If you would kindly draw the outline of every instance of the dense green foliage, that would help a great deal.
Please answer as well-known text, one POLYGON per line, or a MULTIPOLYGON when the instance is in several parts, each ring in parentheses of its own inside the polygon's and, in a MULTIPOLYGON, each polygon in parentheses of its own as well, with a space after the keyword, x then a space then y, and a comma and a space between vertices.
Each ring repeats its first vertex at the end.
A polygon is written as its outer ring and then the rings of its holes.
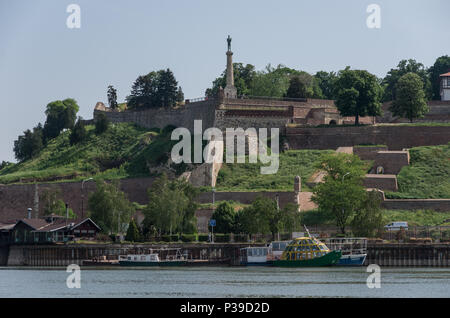
POLYGON ((148 202, 147 206, 143 211, 145 218, 143 222, 143 227, 144 235, 156 229, 159 237, 163 234, 182 233, 192 234, 196 232, 196 224, 195 211, 197 208, 197 203, 193 201, 197 194, 197 190, 185 180, 169 180, 165 174, 156 179, 148 191, 148 202))
POLYGON ((103 232, 110 233, 119 233, 123 231, 123 225, 129 223, 131 217, 134 212, 134 207, 128 199, 127 200, 126 194, 119 189, 119 183, 116 179, 110 183, 107 183, 102 180, 98 180, 96 183, 96 191, 89 194, 88 207, 89 215, 96 224, 99 225, 103 232))
POLYGON ((211 218, 216 220, 216 225, 213 232, 220 233, 230 233, 234 231, 234 219, 235 213, 233 205, 229 201, 225 201, 220 203, 216 209, 215 209, 211 218))
POLYGON ((397 68, 390 70, 385 77, 382 82, 382 84, 384 87, 383 101, 390 101, 396 99, 397 84, 400 78, 404 75, 409 73, 413 73, 420 77, 422 81, 422 86, 427 100, 431 98, 431 83, 427 71, 422 63, 417 62, 413 58, 408 60, 402 60, 398 63, 397 68))
POLYGON ((379 236, 378 234, 382 232, 384 223, 383 220, 383 216, 381 208, 381 199, 380 194, 375 191, 371 191, 366 193, 365 199, 359 208, 356 212, 351 222, 351 227, 352 231, 355 236, 368 237, 375 237, 379 236))
POLYGON ((390 109, 394 116, 404 117, 410 119, 411 123, 416 118, 422 118, 429 110, 427 105, 423 88, 423 83, 420 77, 414 73, 408 73, 399 78, 396 87, 396 91, 395 98, 390 109))
MULTIPOLYGON (((92 125, 86 126, 87 134, 86 141, 75 145, 70 145, 69 137, 71 131, 66 131, 48 143, 39 154, 31 159, 15 164, 6 166, 0 170, 0 183, 8 183, 24 181, 80 180, 90 176, 109 178, 118 178, 142 176, 149 176, 149 166, 154 166, 167 161, 172 146, 174 142, 170 140, 170 129, 161 133, 148 130, 129 123, 114 124, 100 136, 96 134, 92 125)), ((184 165, 173 165, 180 173, 184 171, 184 165)))
POLYGON ((182 92, 178 87, 178 83, 176 80, 174 75, 170 69, 165 70, 153 71, 144 76, 139 76, 133 84, 131 92, 127 98, 127 105, 129 109, 148 108, 156 108, 163 107, 167 108, 175 106, 181 97, 182 92))
MULTIPOLYGON (((322 155, 332 153, 332 150, 291 150, 280 153, 279 158, 279 168, 276 174, 268 174, 264 175, 260 173, 260 168, 262 164, 259 162, 255 164, 251 163, 231 164, 224 163, 219 173, 216 186, 219 191, 238 191, 283 190, 292 191, 294 184, 294 177, 298 175, 302 177, 303 183, 316 171, 316 165, 319 161, 322 155)), ((307 189, 305 185, 302 186, 307 189)))
POLYGON ((446 55, 444 56, 438 57, 435 62, 428 70, 428 71, 430 78, 432 90, 432 98, 435 100, 440 100, 441 96, 440 95, 440 75, 443 74, 450 72, 450 56, 446 55))
POLYGON ((131 242, 138 242, 142 240, 142 238, 138 227, 134 219, 132 218, 129 223, 127 231, 125 238, 126 241, 131 242))
POLYGON ((108 130, 110 123, 108 119, 104 113, 99 113, 95 121, 95 132, 98 136, 99 135, 103 133, 108 130))
POLYGON ((25 161, 37 156, 40 153, 44 146, 43 141, 43 130, 41 124, 38 124, 32 131, 28 130, 24 131, 24 134, 19 136, 17 140, 14 142, 14 146, 13 150, 15 154, 15 158, 20 161, 25 161))
POLYGON ((70 145, 74 145, 78 143, 80 143, 86 140, 88 135, 82 118, 80 117, 79 117, 69 136, 69 139, 70 145))
POLYGON ((107 97, 109 106, 111 109, 115 109, 118 108, 117 97, 117 92, 115 88, 111 85, 109 85, 108 88, 107 93, 107 97))
POLYGON ((58 100, 50 103, 47 105, 45 113, 47 117, 43 129, 43 133, 44 143, 45 143, 59 135, 63 129, 72 129, 75 123, 76 119, 76 115, 79 109, 77 102, 74 99, 68 98, 62 101, 58 100))
POLYGON ((371 74, 364 70, 352 70, 348 67, 344 70, 339 72, 336 82, 335 93, 336 91, 336 106, 342 116, 355 116, 355 125, 359 125, 359 116, 374 116, 381 115, 381 106, 380 102, 381 92, 381 88, 375 75, 371 74))
POLYGON ((361 209, 363 203, 366 195, 366 191, 362 185, 366 170, 365 163, 360 160, 356 155, 351 155, 343 153, 337 153, 335 154, 326 156, 318 166, 322 171, 326 172, 323 182, 318 184, 313 190, 312 201, 318 204, 320 210, 329 213, 333 218, 342 233, 345 233, 345 229, 351 219, 356 212, 361 209))
MULTIPOLYGON (((66 216, 67 210, 66 212, 66 207, 65 202, 60 198, 62 197, 60 189, 45 189, 40 195, 39 199, 40 203, 43 207, 43 216, 49 216, 53 214, 61 216, 66 216)), ((76 215, 69 206, 68 213, 69 218, 76 218, 76 215)))

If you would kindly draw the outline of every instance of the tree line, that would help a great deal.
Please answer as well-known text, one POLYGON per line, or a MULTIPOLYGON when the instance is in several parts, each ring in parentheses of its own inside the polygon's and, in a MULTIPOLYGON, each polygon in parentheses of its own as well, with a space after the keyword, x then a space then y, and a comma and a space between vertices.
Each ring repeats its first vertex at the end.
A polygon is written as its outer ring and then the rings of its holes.
MULTIPOLYGON (((401 60, 396 67, 391 69, 384 78, 380 78, 364 70, 352 70, 348 67, 338 72, 332 72, 320 71, 313 75, 281 65, 274 67, 269 64, 263 71, 256 71, 254 66, 250 64, 234 63, 233 65, 236 89, 239 96, 257 96, 299 98, 315 98, 336 100, 336 105, 342 116, 355 116, 355 124, 359 125, 359 116, 376 116, 381 115, 381 102, 393 101, 391 110, 395 116, 405 117, 409 119, 420 118, 429 111, 425 101, 432 99, 436 100, 440 99, 440 82, 439 75, 450 71, 450 57, 446 55, 438 58, 432 66, 427 68, 422 64, 413 59, 401 60)), ((205 95, 209 97, 216 96, 220 87, 226 87, 226 70, 221 75, 214 80, 211 87, 205 91, 205 95)))

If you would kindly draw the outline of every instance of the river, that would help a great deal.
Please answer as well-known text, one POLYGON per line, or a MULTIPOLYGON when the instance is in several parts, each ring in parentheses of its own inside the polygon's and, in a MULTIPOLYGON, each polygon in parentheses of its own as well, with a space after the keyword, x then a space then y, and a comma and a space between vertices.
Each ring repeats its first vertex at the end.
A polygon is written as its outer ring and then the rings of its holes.
POLYGON ((350 268, 331 267, 327 268, 293 268, 244 267, 150 268, 81 268, 80 277, 80 288, 69 289, 65 283, 70 274, 63 268, 18 268, 2 267, 0 271, 0 297, 147 297, 299 297, 450 297, 450 268, 381 268, 380 288, 368 288, 366 282, 369 275, 366 271, 366 267, 350 268))

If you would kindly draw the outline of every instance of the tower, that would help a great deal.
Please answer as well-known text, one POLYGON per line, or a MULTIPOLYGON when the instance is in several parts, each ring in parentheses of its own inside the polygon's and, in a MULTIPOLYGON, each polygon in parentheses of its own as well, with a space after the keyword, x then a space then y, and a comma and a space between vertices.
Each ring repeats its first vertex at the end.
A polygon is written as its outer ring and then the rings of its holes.
POLYGON ((228 49, 226 53, 227 57, 226 81, 226 86, 224 90, 224 97, 227 98, 237 98, 237 90, 234 84, 233 64, 232 59, 233 52, 231 50, 231 37, 228 35, 227 41, 228 45, 228 49))

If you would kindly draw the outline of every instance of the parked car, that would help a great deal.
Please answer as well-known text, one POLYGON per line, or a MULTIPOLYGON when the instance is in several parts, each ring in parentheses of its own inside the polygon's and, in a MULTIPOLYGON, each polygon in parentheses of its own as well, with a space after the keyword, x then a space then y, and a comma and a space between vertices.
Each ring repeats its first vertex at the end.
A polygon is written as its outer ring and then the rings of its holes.
POLYGON ((408 230, 408 223, 406 222, 400 221, 398 222, 393 222, 386 225, 385 226, 384 228, 388 231, 393 231, 400 230, 402 227, 404 230, 408 230))

